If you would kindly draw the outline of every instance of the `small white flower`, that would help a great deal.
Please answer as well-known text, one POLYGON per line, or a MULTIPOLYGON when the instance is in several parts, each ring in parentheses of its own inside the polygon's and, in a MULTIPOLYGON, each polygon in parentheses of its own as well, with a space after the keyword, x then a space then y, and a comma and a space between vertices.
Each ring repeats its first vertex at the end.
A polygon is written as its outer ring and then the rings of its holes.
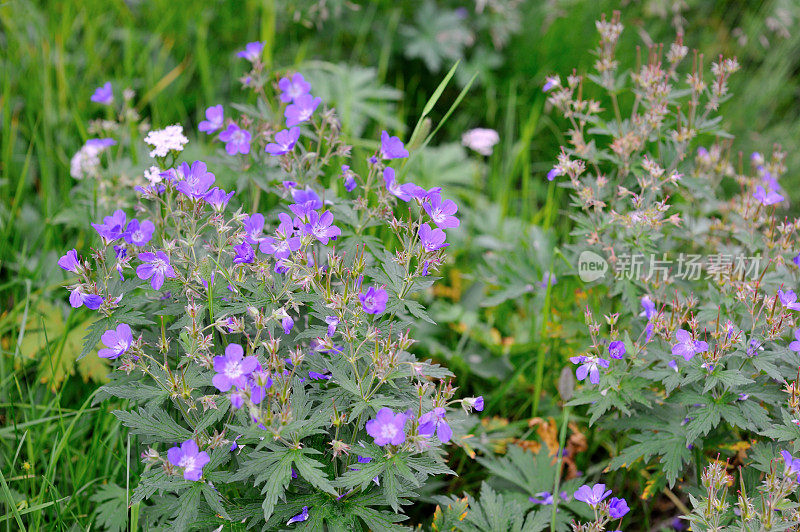
POLYGON ((482 155, 488 156, 492 154, 493 148, 499 141, 499 135, 495 130, 483 128, 477 128, 465 132, 462 136, 462 144, 482 155))
POLYGON ((161 130, 151 130, 144 139, 145 143, 151 145, 154 149, 149 153, 150 157, 164 157, 171 151, 182 151, 185 144, 188 143, 188 138, 183 135, 183 129, 181 125, 176 124, 167 127, 161 130))
POLYGON ((148 169, 144 171, 144 176, 151 185, 155 185, 161 182, 163 179, 161 175, 161 169, 156 166, 152 166, 148 169))

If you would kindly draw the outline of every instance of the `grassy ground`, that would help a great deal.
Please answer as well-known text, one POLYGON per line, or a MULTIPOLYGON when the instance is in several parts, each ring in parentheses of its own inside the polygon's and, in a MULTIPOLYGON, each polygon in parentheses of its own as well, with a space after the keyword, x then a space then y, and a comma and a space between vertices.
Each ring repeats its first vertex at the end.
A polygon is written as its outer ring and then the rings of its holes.
MULTIPOLYGON (((0 5, 0 309, 0 526, 5 529, 56 530, 89 525, 98 501, 90 499, 99 484, 135 481, 138 459, 106 403, 92 404, 102 366, 84 361, 76 367, 74 359, 87 314, 67 309, 54 263, 69 242, 81 246, 86 236, 59 223, 59 214, 70 208, 69 158, 89 136, 86 123, 97 116, 87 97, 105 80, 135 89, 141 95, 139 111, 157 125, 181 122, 191 130, 206 106, 239 96, 235 83, 243 68, 233 53, 249 40, 267 40, 269 61, 283 67, 318 59, 375 67, 377 82, 403 91, 392 117, 398 124, 412 125, 444 73, 431 71, 421 60, 405 58, 398 28, 414 18, 415 3, 370 2, 355 16, 341 16, 310 28, 294 22, 282 2, 247 0, 235 4, 203 4, 183 0, 128 2, 117 0, 8 1, 0 5)), ((566 198, 542 179, 561 143, 561 126, 550 118, 540 87, 546 74, 590 68, 595 35, 592 22, 618 2, 532 1, 523 10, 522 28, 500 54, 502 64, 479 78, 439 136, 439 140, 458 140, 463 129, 480 126, 497 128, 503 140, 490 159, 481 197, 465 207, 484 217, 490 206, 500 222, 514 218, 550 229, 559 242, 568 238, 569 220, 560 214, 566 198)), ((726 106, 725 114, 738 143, 766 151, 774 143, 800 139, 799 106, 800 33, 783 32, 800 21, 800 7, 779 0, 745 6, 739 2, 691 1, 683 16, 687 45, 704 50, 709 58, 723 52, 739 56, 745 70, 732 84, 739 104, 726 106)), ((558 285, 552 300, 505 302, 475 317, 478 326, 434 332, 430 336, 457 356, 448 362, 463 376, 462 386, 487 396, 487 413, 519 419, 547 410, 547 399, 538 405, 542 390, 550 391, 569 348, 569 314, 587 301, 578 284, 568 280, 558 285), (505 380, 471 370, 464 346, 480 348, 506 360, 505 380), (509 346, 491 336, 518 336, 524 331, 536 333, 509 346), (539 317, 524 307, 528 303, 546 311, 539 317)), ((671 39, 675 29, 670 15, 658 12, 664 1, 630 3, 623 12, 627 44, 671 39)), ((456 260, 446 310, 462 313, 455 323, 473 324, 462 315, 470 307, 476 273, 456 260)), ((466 265, 486 251, 470 240, 461 255, 466 265)), ((481 472, 467 469, 454 489, 466 488, 481 472)), ((442 96, 450 104, 460 88, 457 83, 442 96)), ((800 154, 794 149, 787 163, 798 169, 800 154)), ((373 136, 381 124, 371 122, 362 136, 373 136)), ((603 440, 589 434, 590 448, 604 445, 603 440)))

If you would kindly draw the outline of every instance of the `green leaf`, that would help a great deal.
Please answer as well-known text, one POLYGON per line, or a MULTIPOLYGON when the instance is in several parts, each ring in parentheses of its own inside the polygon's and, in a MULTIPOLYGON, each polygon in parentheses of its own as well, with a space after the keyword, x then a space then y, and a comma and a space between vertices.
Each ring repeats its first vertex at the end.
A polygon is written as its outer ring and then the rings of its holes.
POLYGON ((142 436, 142 441, 146 443, 157 442, 171 443, 182 442, 192 438, 192 432, 180 426, 162 408, 152 406, 129 412, 118 410, 112 412, 120 421, 134 433, 142 436))
POLYGON ((96 504, 95 513, 97 524, 108 532, 121 532, 126 530, 128 521, 127 508, 127 491, 123 488, 113 483, 109 483, 98 488, 97 492, 90 497, 90 500, 96 504))

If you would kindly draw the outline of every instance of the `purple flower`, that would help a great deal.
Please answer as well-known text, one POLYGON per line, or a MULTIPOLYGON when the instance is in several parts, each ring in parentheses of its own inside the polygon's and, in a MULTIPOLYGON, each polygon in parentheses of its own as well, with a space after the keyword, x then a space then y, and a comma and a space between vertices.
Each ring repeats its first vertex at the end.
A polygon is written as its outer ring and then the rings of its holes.
POLYGON ((656 310, 655 305, 647 294, 641 298, 641 304, 643 311, 638 315, 641 317, 645 317, 648 321, 654 317, 657 313, 656 310))
POLYGON ((275 134, 275 142, 267 144, 264 151, 274 156, 286 154, 293 149, 300 135, 300 127, 290 127, 292 128, 280 131, 275 134))
POLYGON ((629 512, 629 508, 625 499, 614 497, 609 501, 609 514, 612 519, 620 519, 629 512))
POLYGON ((395 170, 390 167, 384 168, 383 175, 386 189, 391 193, 403 201, 408 202, 411 198, 411 196, 403 190, 400 184, 395 180, 395 170))
POLYGON ((259 249, 262 253, 274 255, 276 259, 281 260, 288 258, 291 253, 300 249, 302 243, 300 236, 293 236, 295 232, 293 222, 289 216, 284 213, 280 213, 279 218, 281 222, 276 232, 278 238, 268 237, 263 238, 260 243, 259 249))
POLYGON ((410 182, 399 186, 400 190, 411 199, 414 199, 421 203, 429 199, 433 194, 441 192, 442 188, 440 187, 435 187, 428 190, 412 182, 410 182))
POLYGON ((590 488, 587 484, 582 486, 574 493, 574 499, 584 502, 594 508, 601 502, 611 494, 611 490, 605 490, 605 484, 596 484, 590 488))
POLYGON ((215 175, 209 172, 208 173, 206 164, 201 161, 194 161, 190 167, 186 162, 182 163, 179 169, 179 174, 185 178, 176 184, 176 189, 187 196, 196 199, 203 199, 208 192, 211 186, 215 181, 215 175))
POLYGON ((442 201, 440 193, 435 193, 430 195, 429 200, 423 204, 423 207, 433 221, 439 228, 444 229, 458 227, 461 223, 454 215, 458 210, 457 205, 450 199, 442 201))
POLYGON ((473 408, 477 411, 483 411, 484 409, 484 399, 481 395, 472 399, 472 404, 473 408))
POLYGON ((144 263, 138 266, 136 272, 138 277, 143 280, 150 279, 153 290, 159 290, 163 285, 165 278, 175 278, 176 274, 170 263, 169 258, 163 251, 159 250, 154 253, 148 252, 139 254, 139 257, 144 263))
POLYGON ((180 447, 176 446, 169 449, 167 454, 169 462, 174 466, 183 468, 184 472, 183 476, 185 480, 194 481, 200 480, 203 467, 210 462, 210 456, 204 451, 200 452, 197 443, 193 440, 188 440, 182 443, 180 447))
POLYGON ((683 356, 686 361, 688 361, 697 354, 704 352, 708 350, 708 346, 707 342, 695 340, 690 332, 681 329, 676 332, 677 343, 672 347, 672 354, 676 356, 683 356))
POLYGON ((303 189, 293 189, 291 193, 293 201, 300 205, 306 206, 312 210, 322 209, 323 203, 319 195, 311 188, 307 186, 303 189))
POLYGON ((652 334, 654 329, 654 325, 652 322, 648 322, 645 328, 646 339, 645 343, 649 343, 652 337, 652 334))
POLYGON ((148 243, 152 239, 152 235, 155 230, 154 224, 148 220, 141 222, 134 218, 128 224, 123 237, 127 243, 138 246, 142 246, 148 243))
POLYGON ((201 121, 198 126, 199 131, 210 134, 222 128, 224 121, 224 112, 222 104, 207 108, 205 112, 206 120, 201 121))
POLYGON ((245 234, 246 241, 252 244, 259 244, 262 239, 262 233, 264 225, 264 218, 262 214, 257 213, 253 215, 245 215, 243 219, 243 227, 245 234))
POLYGON ((302 522, 307 520, 309 516, 308 511, 308 506, 303 506, 301 513, 297 514, 287 521, 287 525, 289 525, 298 522, 302 522))
POLYGON ((576 371, 576 377, 580 380, 585 380, 588 376, 591 383, 594 384, 599 384, 599 367, 608 368, 609 366, 609 361, 605 359, 593 356, 581 355, 575 357, 571 357, 570 360, 573 364, 581 364, 576 371))
POLYGON ((334 316, 326 316, 325 321, 328 325, 327 334, 331 338, 335 333, 337 327, 339 323, 339 319, 334 316))
POLYGON ((794 333, 795 340, 790 343, 788 347, 789 347, 789 349, 796 352, 800 352, 800 329, 796 329, 794 333))
POLYGON ((247 382, 247 377, 258 368, 258 362, 255 356, 243 357, 243 348, 240 344, 231 343, 226 347, 224 356, 216 356, 213 360, 213 367, 216 374, 212 379, 212 383, 220 392, 225 392, 229 390, 234 386, 241 390, 245 389, 247 382))
POLYGON ((449 442, 452 436, 452 429, 445 420, 446 410, 442 407, 438 407, 421 416, 419 420, 419 427, 418 431, 420 435, 427 438, 431 438, 435 432, 437 437, 441 443, 445 443, 449 442))
POLYGON ((543 491, 545 492, 540 492, 531 497, 529 497, 529 501, 535 504, 546 505, 552 505, 554 499, 550 492, 543 491))
POLYGON ((284 316, 281 323, 285 334, 289 335, 294 325, 294 321, 290 316, 286 315, 287 316, 284 316))
POLYGON ((109 147, 117 144, 116 140, 109 138, 91 138, 86 141, 85 146, 93 148, 97 150, 103 150, 109 147))
POLYGON ((250 243, 243 241, 240 245, 234 246, 235 256, 233 262, 237 264, 249 264, 254 262, 255 257, 255 253, 250 243))
POLYGON ((74 273, 78 273, 80 265, 76 249, 72 249, 60 258, 57 263, 61 268, 67 271, 74 273))
POLYGON ((549 271, 544 271, 542 280, 538 284, 540 288, 547 288, 548 285, 553 285, 557 284, 557 276, 549 271))
POLYGON ((102 224, 91 223, 91 224, 105 241, 109 242, 117 239, 121 237, 126 226, 126 213, 122 210, 117 210, 110 216, 104 217, 102 224))
POLYGON ((293 103, 287 106, 284 113, 286 120, 286 126, 289 127, 295 126, 310 119, 314 112, 321 102, 321 98, 317 97, 315 98, 310 94, 303 94, 295 99, 293 103))
POLYGON ((106 348, 98 350, 98 356, 102 358, 116 359, 123 354, 128 351, 133 341, 132 332, 129 326, 123 323, 118 325, 115 329, 110 329, 104 332, 101 339, 106 348))
POLYGON ((409 152, 405 148, 403 143, 397 136, 390 136, 385 130, 381 132, 381 141, 380 156, 384 159, 394 159, 405 158, 409 156, 409 152))
POLYGON ((555 167, 548 171, 546 177, 548 181, 553 181, 555 177, 556 177, 562 174, 561 170, 557 167, 555 167))
POLYGON ((254 41, 256 42, 251 42, 246 45, 244 50, 238 52, 237 55, 238 57, 243 58, 253 63, 257 61, 261 56, 264 47, 264 43, 259 41, 254 41))
POLYGON ((227 128, 219 134, 219 139, 227 144, 225 147, 228 154, 233 156, 239 153, 244 154, 248 154, 250 150, 251 133, 245 129, 241 129, 237 124, 230 123, 227 128))
MULTIPOLYGON (((789 452, 783 449, 780 453, 784 461, 784 476, 789 476, 798 475, 800 472, 800 459, 793 458, 789 452)), ((798 476, 797 479, 800 484, 800 476, 798 476)))
POLYGON ((344 179, 344 184, 346 191, 350 192, 356 188, 357 184, 353 173, 348 165, 342 165, 342 175, 344 179))
POLYGON ((279 80, 278 87, 282 92, 280 98, 282 102, 289 103, 301 96, 309 93, 311 89, 311 85, 305 81, 303 74, 295 73, 291 78, 285 77, 279 80))
POLYGON ((780 301, 783 306, 792 310, 800 310, 800 303, 797 302, 797 297, 794 291, 790 290, 784 291, 779 289, 777 293, 780 301))
POLYGON ((425 251, 430 253, 448 246, 445 242, 446 234, 439 228, 432 229, 427 223, 423 223, 420 227, 418 233, 422 247, 425 251))
POLYGON ((547 92, 551 90, 556 87, 560 86, 560 78, 556 75, 554 76, 549 76, 546 78, 546 82, 543 86, 542 91, 547 92))
POLYGON ((388 299, 388 294, 384 288, 377 288, 373 286, 368 289, 366 293, 359 294, 359 298, 361 302, 364 311, 369 314, 382 314, 385 310, 388 299))
POLYGON ((610 343, 608 349, 609 355, 614 359, 622 359, 626 353, 626 349, 624 343, 618 340, 610 343))
POLYGON ((384 407, 378 411, 375 419, 369 420, 366 424, 366 430, 369 435, 374 438, 374 443, 379 446, 384 446, 389 444, 396 445, 402 444, 405 440, 406 436, 405 431, 406 415, 402 413, 395 414, 390 408, 384 407))
POLYGON ((101 296, 84 292, 79 286, 72 290, 69 299, 70 305, 74 308, 78 308, 84 305, 91 310, 97 310, 102 304, 104 300, 101 296))
POLYGON ((97 88, 93 94, 90 99, 92 102, 99 103, 105 105, 110 105, 113 101, 113 91, 112 86, 110 82, 106 82, 103 86, 97 88))
POLYGON ((766 206, 772 205, 780 202, 784 200, 784 197, 776 191, 772 190, 768 192, 763 188, 765 187, 758 185, 753 196, 754 198, 766 206))
POLYGON ((341 233, 341 229, 333 224, 333 213, 330 211, 326 211, 320 215, 317 211, 312 211, 309 215, 309 220, 305 227, 306 232, 314 236, 320 242, 326 246, 330 238, 335 240, 341 233))
POLYGON ((800 253, 797 254, 792 260, 795 265, 800 267, 800 253))
POLYGON ((234 195, 235 191, 227 193, 222 189, 218 187, 215 187, 205 194, 204 199, 213 209, 216 212, 221 213, 226 207, 230 199, 234 195))
POLYGON ((324 374, 312 371, 309 371, 309 378, 313 380, 330 380, 332 375, 324 374))

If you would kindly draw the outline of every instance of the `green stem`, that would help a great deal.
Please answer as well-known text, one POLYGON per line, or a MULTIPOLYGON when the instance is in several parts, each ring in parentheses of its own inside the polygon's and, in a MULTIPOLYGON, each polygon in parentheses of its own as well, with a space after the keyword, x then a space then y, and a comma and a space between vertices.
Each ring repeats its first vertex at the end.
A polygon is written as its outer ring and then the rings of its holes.
POLYGON ((556 472, 552 495, 553 499, 551 523, 551 532, 555 532, 556 515, 559 498, 558 492, 559 494, 561 475, 562 470, 563 450, 565 448, 566 432, 568 424, 570 407, 565 405, 562 412, 562 418, 559 436, 559 446, 557 455, 556 472))

